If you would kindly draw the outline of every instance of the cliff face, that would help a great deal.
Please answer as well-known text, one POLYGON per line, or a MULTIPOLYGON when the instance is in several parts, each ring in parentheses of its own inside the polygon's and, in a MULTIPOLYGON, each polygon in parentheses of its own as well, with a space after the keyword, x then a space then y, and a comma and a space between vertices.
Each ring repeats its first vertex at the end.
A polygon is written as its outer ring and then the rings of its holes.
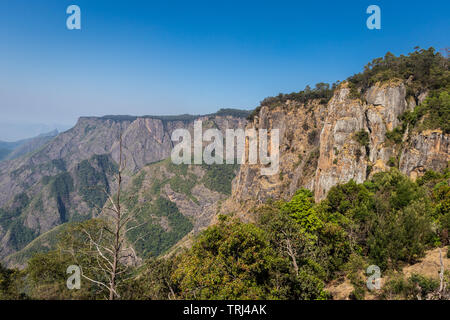
POLYGON ((326 106, 316 102, 303 106, 295 102, 287 101, 285 105, 270 110, 267 106, 262 107, 255 119, 247 124, 247 128, 264 129, 279 129, 280 145, 279 174, 268 176, 260 174, 260 165, 250 165, 246 162, 240 166, 240 170, 233 183, 233 189, 232 200, 249 207, 270 198, 289 197, 301 186, 306 186, 313 190, 314 184, 315 169, 319 154, 319 140, 326 113, 326 106))
POLYGON ((366 177, 366 169, 367 165, 365 159, 366 150, 352 137, 357 132, 366 129, 366 120, 363 106, 359 100, 354 100, 349 98, 350 89, 344 87, 338 90, 328 104, 326 119, 320 137, 319 147, 320 153, 318 164, 315 177, 315 196, 317 200, 323 198, 328 190, 333 186, 339 183, 348 181, 352 179, 358 182, 363 182, 366 177))
POLYGON ((172 117, 168 119, 153 117, 136 118, 132 117, 105 117, 101 118, 87 117, 81 118, 73 128, 59 135, 33 153, 10 161, 0 162, 0 259, 19 250, 36 237, 66 222, 86 220, 97 213, 93 206, 103 206, 104 198, 101 194, 94 192, 88 188, 99 184, 110 191, 114 192, 113 174, 119 155, 119 134, 123 135, 123 148, 128 176, 124 182, 129 182, 131 176, 148 164, 160 161, 169 157, 173 146, 171 135, 176 128, 188 128, 192 133, 194 120, 203 120, 204 128, 215 127, 225 132, 225 129, 244 127, 246 118, 232 115, 209 115, 194 117, 172 117))
MULTIPOLYGON (((427 169, 440 170, 446 167, 450 160, 449 147, 449 136, 439 130, 418 132, 405 132, 402 143, 397 144, 387 139, 386 134, 401 124, 399 118, 405 111, 414 109, 416 102, 413 98, 406 99, 406 87, 401 81, 392 81, 387 83, 377 84, 367 90, 362 99, 352 97, 350 89, 346 83, 340 85, 326 106, 312 102, 305 106, 289 101, 284 105, 273 108, 262 107, 257 118, 247 126, 257 128, 280 129, 280 174, 272 176, 259 176, 259 165, 242 164, 238 175, 233 184, 233 191, 227 209, 235 211, 239 208, 249 208, 268 199, 285 199, 292 195, 298 188, 303 187, 314 191, 316 201, 323 199, 332 186, 352 180, 361 183, 376 172, 389 170, 390 166, 397 165, 402 172, 414 179, 427 169)), ((426 95, 421 95, 418 103, 422 102, 426 95)))
POLYGON ((411 178, 415 179, 422 174, 427 169, 432 169, 436 171, 442 170, 450 160, 449 151, 450 139, 449 135, 443 134, 442 130, 430 130, 414 135, 410 140, 406 146, 402 151, 399 166, 401 171, 407 173, 411 178))
MULTIPOLYGON (((314 99, 305 104, 290 100, 271 106, 262 106, 253 120, 247 122, 243 116, 218 115, 172 118, 145 117, 141 118, 127 117, 81 118, 75 127, 59 135, 37 151, 15 160, 0 162, 0 259, 19 251, 38 236, 66 222, 89 219, 97 214, 92 202, 101 207, 105 199, 98 194, 89 191, 89 186, 101 185, 114 193, 113 175, 119 152, 118 137, 122 133, 124 154, 126 158, 127 176, 124 183, 127 191, 141 196, 135 202, 148 209, 149 215, 154 210, 162 213, 173 204, 177 207, 173 214, 182 214, 192 225, 181 218, 173 226, 164 214, 154 217, 163 233, 175 232, 170 239, 185 237, 190 231, 197 232, 212 222, 217 212, 229 213, 235 212, 244 218, 253 218, 247 211, 269 199, 289 199, 301 186, 314 191, 316 201, 322 200, 333 186, 353 180, 360 183, 375 173, 397 166, 404 173, 415 179, 427 169, 442 170, 450 160, 448 135, 439 130, 418 131, 407 127, 400 142, 387 138, 390 132, 402 124, 399 118, 405 111, 411 110, 426 97, 423 93, 418 100, 407 98, 405 85, 400 81, 391 81, 383 84, 379 83, 368 89, 361 98, 355 98, 347 83, 342 83, 334 92, 327 104, 314 99), (229 199, 216 178, 224 174, 216 172, 214 167, 190 166, 183 171, 166 161, 157 163, 170 157, 173 144, 170 138, 173 131, 179 128, 188 129, 193 137, 194 120, 202 120, 203 129, 218 128, 223 132, 228 128, 280 129, 279 172, 271 176, 261 175, 261 165, 242 164, 232 184, 232 192, 229 199), (133 189, 132 176, 145 174, 145 180, 137 190, 133 189)), ((233 174, 226 174, 222 184, 229 184, 233 174)), ((142 252, 153 247, 142 244, 142 252)), ((168 248, 161 247, 159 253, 168 248)))

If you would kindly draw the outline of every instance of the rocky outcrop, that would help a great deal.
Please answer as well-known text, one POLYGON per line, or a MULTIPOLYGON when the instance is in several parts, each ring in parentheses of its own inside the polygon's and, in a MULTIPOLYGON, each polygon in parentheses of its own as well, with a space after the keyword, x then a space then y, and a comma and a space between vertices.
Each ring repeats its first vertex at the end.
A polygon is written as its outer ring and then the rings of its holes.
POLYGON ((328 104, 328 111, 320 137, 320 154, 315 177, 315 199, 322 199, 331 187, 339 183, 347 182, 352 179, 359 183, 365 181, 367 165, 365 146, 362 146, 355 138, 355 133, 367 130, 364 106, 359 99, 352 99, 349 97, 350 89, 344 86, 338 90, 328 104))
POLYGON ((401 171, 409 175, 413 180, 424 173, 427 169, 431 169, 435 171, 440 171, 445 168, 450 160, 450 151, 449 147, 450 143, 450 139, 449 135, 443 134, 442 130, 428 130, 414 135, 407 144, 401 153, 399 167, 401 171))
MULTIPOLYGON (((387 139, 386 134, 401 125, 400 117, 405 111, 412 110, 416 105, 415 98, 406 97, 406 88, 403 82, 394 80, 384 83, 378 83, 366 91, 362 98, 352 97, 350 88, 343 82, 336 90, 327 105, 312 103, 306 106, 291 101, 272 109, 266 106, 261 108, 259 114, 248 127, 273 129, 280 128, 280 174, 272 176, 260 176, 259 171, 260 165, 242 165, 239 173, 233 183, 233 191, 231 199, 227 202, 226 211, 237 211, 251 207, 268 199, 288 199, 300 186, 314 191, 316 201, 322 200, 333 186, 353 180, 360 183, 377 172, 389 170, 391 166, 398 166, 403 173, 414 179, 427 169, 440 170, 446 167, 449 160, 449 136, 439 130, 419 132, 407 131, 404 135, 402 143, 397 144, 387 139), (357 138, 362 135, 366 135, 366 139, 357 138)), ((416 102, 420 103, 427 97, 425 92, 416 102)))
POLYGON ((304 186, 314 189, 314 176, 318 155, 319 140, 326 112, 326 106, 321 104, 317 101, 305 105, 301 105, 293 101, 287 101, 285 105, 271 109, 267 106, 263 106, 253 121, 247 124, 247 129, 273 129, 279 129, 280 141, 280 149, 279 170, 278 174, 270 175, 261 175, 260 165, 249 165, 248 161, 240 166, 240 170, 233 183, 233 193, 231 199, 224 204, 222 211, 237 211, 236 207, 245 208, 251 208, 254 204, 262 202, 270 198, 275 199, 292 196, 299 187, 304 186), (239 205, 233 206, 232 202, 239 205))
POLYGON ((399 117, 406 111, 414 108, 415 104, 414 100, 406 101, 406 89, 402 81, 392 81, 370 87, 364 95, 363 99, 351 98, 349 89, 346 84, 342 84, 328 104, 328 112, 320 141, 320 156, 316 174, 315 197, 317 201, 323 199, 330 188, 339 183, 345 183, 352 179, 358 183, 362 183, 372 174, 389 169, 388 163, 392 157, 396 157, 399 151, 398 147, 386 139, 386 133, 400 125, 399 117), (364 131, 368 137, 368 141, 361 141, 356 135, 364 131))

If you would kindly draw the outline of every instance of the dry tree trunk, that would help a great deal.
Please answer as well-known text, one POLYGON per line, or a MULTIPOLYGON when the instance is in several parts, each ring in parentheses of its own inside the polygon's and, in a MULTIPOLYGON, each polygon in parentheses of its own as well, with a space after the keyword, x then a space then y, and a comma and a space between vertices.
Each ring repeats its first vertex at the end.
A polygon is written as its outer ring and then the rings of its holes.
POLYGON ((446 288, 444 281, 444 265, 442 255, 442 250, 440 249, 439 248, 440 264, 441 269, 439 274, 440 280, 439 294, 439 298, 440 300, 445 293, 445 286, 446 288))
POLYGON ((92 279, 82 274, 84 278, 106 289, 109 293, 109 300, 114 300, 121 297, 117 290, 118 285, 124 281, 121 277, 129 269, 127 264, 121 270, 120 263, 125 257, 135 256, 134 251, 130 254, 125 248, 126 242, 126 236, 129 231, 137 228, 145 224, 146 222, 128 227, 130 222, 137 222, 136 217, 123 208, 121 204, 122 176, 124 170, 126 166, 126 162, 123 157, 122 134, 120 134, 119 143, 119 163, 118 172, 116 176, 117 188, 117 193, 115 196, 105 191, 108 204, 102 209, 107 227, 103 228, 112 236, 108 241, 103 238, 103 229, 97 237, 97 238, 87 230, 83 230, 88 237, 89 243, 95 250, 91 255, 97 260, 98 264, 97 268, 107 275, 108 281, 104 282, 92 279))

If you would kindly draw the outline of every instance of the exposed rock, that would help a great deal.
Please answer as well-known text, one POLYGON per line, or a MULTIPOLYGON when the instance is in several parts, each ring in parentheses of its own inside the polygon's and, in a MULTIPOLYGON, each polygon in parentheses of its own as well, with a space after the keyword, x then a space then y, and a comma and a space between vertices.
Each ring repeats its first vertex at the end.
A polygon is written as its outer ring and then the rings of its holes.
POLYGON ((444 169, 450 160, 449 146, 450 144, 450 137, 442 132, 441 130, 429 130, 413 136, 410 141, 403 150, 400 159, 400 170, 415 180, 419 176, 427 169, 431 169, 435 171, 440 171, 444 169))
MULTIPOLYGON (((232 198, 223 204, 222 212, 238 211, 237 208, 250 208, 255 204, 260 203, 268 199, 281 199, 291 197, 299 187, 306 186, 312 190, 314 186, 315 163, 317 162, 320 132, 322 128, 326 107, 317 101, 311 103, 305 106, 297 103, 288 101, 285 105, 270 109, 266 106, 262 107, 259 113, 252 122, 248 123, 246 129, 272 129, 279 129, 280 141, 280 148, 279 173, 272 175, 261 175, 259 164, 251 165, 247 162, 242 164, 239 172, 233 183, 233 188, 232 198)), ((248 142, 245 150, 248 154, 248 142)))
POLYGON ((344 86, 338 90, 328 104, 328 113, 320 137, 320 154, 315 179, 315 198, 318 200, 323 199, 331 187, 339 183, 344 183, 352 179, 359 183, 363 182, 366 177, 366 149, 356 141, 354 136, 356 132, 363 130, 367 131, 364 107, 359 100, 349 98, 350 90, 344 86))
MULTIPOLYGON (((401 124, 399 118, 405 111, 412 110, 417 104, 413 97, 406 97, 406 87, 401 81, 395 80, 384 83, 378 83, 367 90, 362 100, 353 98, 346 83, 342 83, 326 106, 315 103, 304 106, 289 101, 284 105, 270 109, 266 106, 261 108, 257 117, 248 127, 273 129, 280 128, 280 174, 272 176, 260 176, 260 165, 242 165, 239 174, 233 182, 232 198, 226 202, 222 210, 231 212, 248 209, 270 198, 277 199, 288 199, 300 186, 314 191, 316 201, 323 199, 331 188, 337 184, 347 182, 352 179, 360 184, 375 173, 389 170, 393 159, 398 159, 400 170, 414 179, 426 169, 440 170, 446 167, 449 160, 449 137, 438 130, 419 133, 411 133, 408 128, 404 135, 404 141, 400 146, 386 139, 386 134, 401 124), (361 131, 367 132, 369 142, 364 146, 355 139, 355 134, 361 131), (314 131, 319 131, 320 135, 316 141, 314 131)), ((428 92, 423 92, 417 102, 422 103, 428 92)))
MULTIPOLYGON (((99 212, 80 194, 83 183, 94 184, 105 183, 114 193, 113 174, 99 167, 97 156, 108 156, 102 161, 119 160, 119 138, 122 134, 127 173, 131 176, 148 164, 160 161, 169 157, 173 147, 171 139, 172 132, 178 128, 188 129, 193 136, 194 120, 202 120, 204 129, 217 128, 224 133, 227 128, 243 128, 246 122, 243 111, 241 116, 222 114, 213 114, 204 116, 152 117, 109 116, 100 118, 92 117, 82 117, 73 128, 54 137, 37 151, 14 160, 0 162, 0 208, 9 209, 15 196, 25 194, 29 201, 13 220, 18 220, 19 225, 33 233, 36 237, 67 221, 88 219, 99 212), (47 184, 43 181, 48 180, 61 177, 62 186, 58 184, 57 189, 66 194, 60 198, 52 188, 51 183, 47 184), (80 181, 80 174, 85 174, 88 181, 80 181)), ((11 235, 7 228, 0 231, 0 259, 14 252, 11 235)), ((204 210, 213 212, 208 206, 197 207, 199 218, 204 210)), ((201 190, 202 196, 207 198, 211 191, 201 190)), ((129 176, 124 176, 125 185, 130 180, 129 176)))

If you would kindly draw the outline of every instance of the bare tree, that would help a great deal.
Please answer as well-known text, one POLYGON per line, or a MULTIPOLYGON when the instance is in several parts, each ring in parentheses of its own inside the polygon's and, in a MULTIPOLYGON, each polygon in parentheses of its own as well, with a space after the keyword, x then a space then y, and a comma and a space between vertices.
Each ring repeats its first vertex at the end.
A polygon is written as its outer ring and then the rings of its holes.
POLYGON ((83 266, 91 271, 89 276, 82 270, 82 277, 106 290, 109 293, 108 300, 114 300, 121 297, 118 291, 118 286, 129 279, 128 275, 129 271, 129 263, 124 263, 126 259, 137 257, 133 249, 133 244, 127 243, 127 233, 147 223, 147 221, 139 224, 136 216, 128 211, 122 204, 122 192, 123 174, 126 166, 126 162, 123 155, 122 136, 120 133, 119 144, 119 156, 117 173, 115 175, 116 191, 115 195, 103 188, 107 198, 107 202, 101 210, 100 218, 102 222, 99 228, 82 228, 81 231, 87 241, 84 245, 82 249, 71 250, 73 256, 89 256, 90 265, 83 266))
POLYGON ((440 272, 439 274, 440 282, 439 291, 438 296, 439 294, 439 299, 442 299, 443 296, 445 296, 446 288, 446 286, 444 278, 444 272, 445 270, 442 255, 442 251, 439 247, 440 268, 440 272))

